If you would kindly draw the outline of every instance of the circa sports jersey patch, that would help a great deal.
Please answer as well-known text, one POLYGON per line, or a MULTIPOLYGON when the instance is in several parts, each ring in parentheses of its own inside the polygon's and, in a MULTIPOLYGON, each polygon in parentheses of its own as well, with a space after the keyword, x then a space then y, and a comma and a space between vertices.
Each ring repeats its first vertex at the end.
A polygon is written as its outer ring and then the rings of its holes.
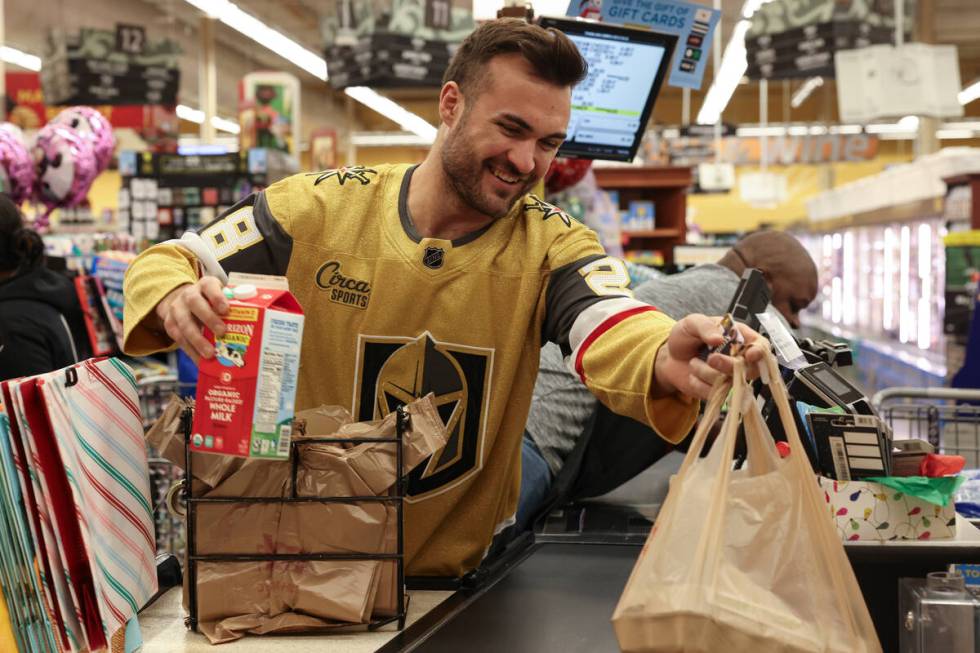
POLYGON ((307 176, 316 176, 314 183, 315 186, 330 179, 335 179, 339 185, 343 186, 347 180, 355 180, 364 185, 370 184, 371 176, 375 176, 378 174, 376 170, 360 166, 353 166, 351 167, 346 167, 314 173, 307 173, 307 176))
POLYGON ((567 227, 571 227, 571 217, 561 209, 549 203, 542 200, 534 195, 529 195, 524 207, 524 212, 535 211, 542 213, 542 220, 545 221, 552 217, 558 217, 567 227))
POLYGON ((343 274, 341 263, 335 260, 326 262, 318 268, 315 278, 315 283, 317 287, 329 293, 328 297, 329 301, 347 306, 363 309, 367 308, 371 293, 371 286, 370 282, 343 274))
POLYGON ((445 447, 415 468, 409 476, 406 501, 413 502, 441 494, 461 484, 482 468, 484 439, 491 384, 494 350, 440 342, 426 332, 416 338, 359 335, 352 414, 360 421, 379 420, 400 406, 433 392, 435 406, 447 429, 448 439, 445 447))

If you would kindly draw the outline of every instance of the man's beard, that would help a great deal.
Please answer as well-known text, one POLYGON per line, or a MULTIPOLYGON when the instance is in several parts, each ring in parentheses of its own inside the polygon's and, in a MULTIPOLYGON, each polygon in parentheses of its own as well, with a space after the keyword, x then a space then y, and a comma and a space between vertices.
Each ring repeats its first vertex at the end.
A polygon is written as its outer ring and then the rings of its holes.
MULTIPOLYGON (((488 161, 478 159, 466 139, 465 116, 456 129, 449 133, 441 152, 441 161, 444 173, 453 190, 463 203, 478 212, 494 219, 505 217, 517 201, 533 187, 537 180, 531 177, 522 186, 517 186, 510 196, 502 197, 496 193, 483 189, 483 173, 487 171, 488 161)), ((523 176, 508 163, 493 164, 512 177, 519 178, 523 176)))

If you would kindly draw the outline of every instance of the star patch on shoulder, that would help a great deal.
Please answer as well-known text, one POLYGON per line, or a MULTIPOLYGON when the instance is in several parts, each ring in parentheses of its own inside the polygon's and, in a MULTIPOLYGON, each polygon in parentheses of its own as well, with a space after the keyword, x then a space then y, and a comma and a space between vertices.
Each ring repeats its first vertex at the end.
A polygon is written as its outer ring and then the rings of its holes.
POLYGON ((528 195, 524 208, 525 212, 532 211, 537 211, 542 213, 542 220, 545 221, 552 217, 557 217, 564 223, 566 227, 571 227, 571 217, 559 208, 542 200, 534 195, 528 195))
POLYGON ((368 175, 377 175, 377 171, 372 169, 361 166, 356 166, 346 167, 314 173, 307 173, 307 176, 316 176, 314 183, 315 186, 331 178, 335 178, 339 185, 343 186, 347 180, 355 180, 361 183, 361 185, 366 185, 370 183, 371 179, 368 175))

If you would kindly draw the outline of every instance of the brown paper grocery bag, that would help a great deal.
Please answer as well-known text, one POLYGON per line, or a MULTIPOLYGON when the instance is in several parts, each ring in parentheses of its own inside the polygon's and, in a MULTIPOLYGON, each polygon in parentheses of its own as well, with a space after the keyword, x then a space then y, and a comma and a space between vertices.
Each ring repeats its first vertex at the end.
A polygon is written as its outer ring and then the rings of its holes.
POLYGON ((817 489, 815 477, 796 430, 775 358, 768 353, 761 370, 772 391, 792 453, 786 460, 779 457, 745 377, 745 364, 737 358, 732 383, 717 385, 681 468, 672 480, 670 490, 613 615, 613 624, 621 649, 628 652, 698 651, 703 652, 873 652, 881 650, 870 616, 845 553, 817 489), (730 469, 739 426, 744 425, 749 464, 739 471, 730 469), (727 397, 729 409, 720 433, 705 457, 700 457, 709 430, 727 397))
MULTIPOLYGON (((181 416, 185 409, 194 405, 193 400, 182 398, 175 394, 171 398, 162 414, 153 424, 145 435, 146 441, 158 451, 162 457, 183 469, 185 465, 184 435, 181 426, 181 416)), ((194 478, 200 481, 210 488, 215 487, 240 467, 248 459, 213 454, 192 452, 194 478)))
MULTIPOLYGON (((394 561, 216 562, 198 563, 198 628, 213 644, 232 640, 248 634, 334 628, 369 622, 373 616, 390 616, 396 612, 398 588, 394 561)), ((197 546, 199 553, 396 553, 397 523, 394 505, 372 502, 355 504, 199 504, 197 510, 197 546)), ((340 444, 320 443, 300 447, 296 492, 300 496, 379 496, 391 491, 397 478, 395 445, 374 443, 346 447, 340 444)), ((287 496, 291 490, 289 461, 248 460, 246 459, 206 496, 287 496)), ((409 404, 410 428, 403 439, 406 472, 445 445, 447 435, 430 397, 409 404)), ((296 439, 320 437, 395 437, 395 414, 369 424, 341 424, 344 415, 332 409, 319 409, 315 415, 305 414, 306 433, 296 439), (311 428, 330 428, 334 433, 312 433, 311 428)), ((176 457, 183 456, 182 443, 170 451, 176 457)))

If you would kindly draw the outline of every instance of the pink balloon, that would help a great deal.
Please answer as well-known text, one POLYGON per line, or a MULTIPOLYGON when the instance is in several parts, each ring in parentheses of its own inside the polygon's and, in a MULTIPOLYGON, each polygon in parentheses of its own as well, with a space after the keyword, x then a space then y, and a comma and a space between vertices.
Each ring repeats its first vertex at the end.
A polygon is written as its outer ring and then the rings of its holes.
POLYGON ((73 128, 81 134, 92 141, 98 165, 99 171, 105 170, 111 161, 112 156, 116 143, 111 124, 101 113, 91 107, 83 106, 78 106, 65 109, 56 116, 53 122, 73 128))
POLYGON ((83 136, 77 131, 69 127, 55 123, 49 123, 39 130, 33 152, 37 175, 35 183, 35 197, 48 208, 48 212, 58 207, 73 207, 84 200, 92 183, 99 172, 94 148, 91 139, 83 136))
POLYGON ((19 139, 16 134, 5 129, 0 129, 0 177, 2 177, 2 190, 7 193, 14 202, 18 204, 29 198, 32 193, 35 180, 35 172, 34 163, 30 154, 25 145, 19 139))

